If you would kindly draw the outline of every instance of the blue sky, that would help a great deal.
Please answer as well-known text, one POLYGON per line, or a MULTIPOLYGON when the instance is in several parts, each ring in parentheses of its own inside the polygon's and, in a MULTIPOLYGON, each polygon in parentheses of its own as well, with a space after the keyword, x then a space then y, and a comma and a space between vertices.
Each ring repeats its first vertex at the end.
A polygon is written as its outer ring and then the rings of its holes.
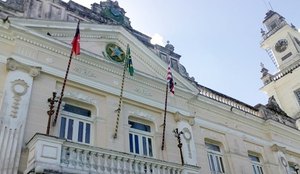
MULTIPOLYGON (((164 45, 168 39, 175 47, 175 52, 182 55, 180 62, 185 66, 190 75, 194 77, 198 83, 253 106, 259 103, 266 104, 268 99, 266 94, 259 90, 262 86, 260 68, 261 61, 272 74, 276 72, 275 67, 265 51, 260 46, 261 39, 260 28, 263 28, 262 22, 266 13, 270 8, 268 4, 271 3, 273 10, 285 17, 287 22, 292 23, 298 28, 300 27, 300 1, 296 0, 193 0, 189 1, 169 0, 119 0, 119 5, 127 12, 126 16, 130 18, 131 24, 135 29, 150 36, 158 35, 162 36, 164 45)), ((99 1, 87 0, 73 0, 88 7, 94 2, 100 3, 99 1)))

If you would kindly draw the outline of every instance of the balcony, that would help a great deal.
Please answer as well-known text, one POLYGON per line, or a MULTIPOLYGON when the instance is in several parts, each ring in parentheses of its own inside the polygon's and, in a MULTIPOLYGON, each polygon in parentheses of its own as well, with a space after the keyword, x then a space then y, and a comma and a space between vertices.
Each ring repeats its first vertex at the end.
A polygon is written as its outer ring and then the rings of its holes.
POLYGON ((41 134, 37 134, 28 142, 27 146, 29 153, 27 163, 27 168, 25 173, 31 172, 40 173, 62 173, 85 174, 130 174, 134 173, 143 174, 193 174, 199 173, 200 168, 195 166, 177 164, 151 158, 144 157, 116 151, 94 147, 71 142, 52 136, 41 134))

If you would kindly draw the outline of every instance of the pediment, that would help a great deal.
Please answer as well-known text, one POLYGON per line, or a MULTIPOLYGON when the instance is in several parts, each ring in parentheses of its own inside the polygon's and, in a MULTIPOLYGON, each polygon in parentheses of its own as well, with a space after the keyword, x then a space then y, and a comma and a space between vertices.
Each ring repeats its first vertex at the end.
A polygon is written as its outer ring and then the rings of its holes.
MULTIPOLYGON (((121 48, 125 53, 126 51, 127 44, 129 44, 134 68, 137 74, 157 80, 162 82, 166 81, 167 69, 167 64, 160 59, 157 55, 134 36, 122 26, 112 25, 92 24, 84 23, 80 23, 80 36, 81 56, 85 54, 96 56, 116 64, 121 64, 110 59, 107 55, 106 48, 107 44, 113 43, 121 48)), ((17 20, 18 24, 35 31, 37 34, 47 38, 51 41, 54 40, 66 45, 67 49, 71 49, 71 42, 75 33, 76 23, 72 22, 57 21, 21 20, 17 20)), ((178 73, 173 70, 173 77, 177 88, 185 91, 189 91, 196 94, 199 90, 195 87, 187 80, 178 73)))

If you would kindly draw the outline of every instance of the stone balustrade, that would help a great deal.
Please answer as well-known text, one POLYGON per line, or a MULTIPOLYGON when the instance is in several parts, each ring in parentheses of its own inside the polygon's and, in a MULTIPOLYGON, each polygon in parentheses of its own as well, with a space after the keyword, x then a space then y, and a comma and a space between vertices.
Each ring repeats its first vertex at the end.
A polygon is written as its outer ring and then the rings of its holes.
POLYGON ((259 116, 259 111, 253 107, 238 101, 234 99, 224 95, 216 92, 207 88, 200 86, 200 90, 199 94, 214 100, 240 110, 251 114, 257 116, 259 116))
POLYGON ((199 167, 186 165, 182 166, 181 164, 167 162, 161 160, 139 156, 127 153, 94 147, 66 141, 55 137, 42 134, 36 134, 27 145, 29 151, 26 173, 33 170, 37 173, 69 173, 92 174, 96 173, 107 174, 129 174, 133 173, 140 174, 172 174, 199 173, 199 167))

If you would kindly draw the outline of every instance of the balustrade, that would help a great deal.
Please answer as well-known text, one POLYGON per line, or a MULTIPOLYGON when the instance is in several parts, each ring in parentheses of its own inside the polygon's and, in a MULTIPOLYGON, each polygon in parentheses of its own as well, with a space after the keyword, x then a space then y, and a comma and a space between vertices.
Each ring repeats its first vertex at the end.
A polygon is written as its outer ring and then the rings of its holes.
POLYGON ((181 174, 182 169, 180 165, 172 164, 163 164, 156 162, 158 160, 152 159, 146 159, 143 157, 138 157, 128 154, 120 156, 121 155, 117 154, 112 153, 108 154, 107 152, 96 151, 84 148, 78 147, 72 147, 67 145, 63 145, 61 155, 61 165, 67 168, 77 169, 79 170, 88 171, 91 173, 119 174, 128 174, 132 173, 141 174, 181 174))
POLYGON ((34 169, 36 173, 43 173, 49 170, 59 173, 96 174, 148 174, 177 174, 198 173, 200 167, 192 166, 183 166, 180 164, 168 162, 153 158, 144 157, 122 152, 89 146, 60 139, 56 137, 40 134, 36 134, 27 145, 29 150, 29 155, 26 172, 34 169))
POLYGON ((243 111, 251 114, 257 116, 259 116, 259 112, 253 108, 249 107, 251 106, 243 105, 243 104, 238 102, 233 99, 227 98, 226 97, 208 89, 202 88, 201 87, 200 94, 202 95, 209 98, 219 102, 233 107, 243 111))

